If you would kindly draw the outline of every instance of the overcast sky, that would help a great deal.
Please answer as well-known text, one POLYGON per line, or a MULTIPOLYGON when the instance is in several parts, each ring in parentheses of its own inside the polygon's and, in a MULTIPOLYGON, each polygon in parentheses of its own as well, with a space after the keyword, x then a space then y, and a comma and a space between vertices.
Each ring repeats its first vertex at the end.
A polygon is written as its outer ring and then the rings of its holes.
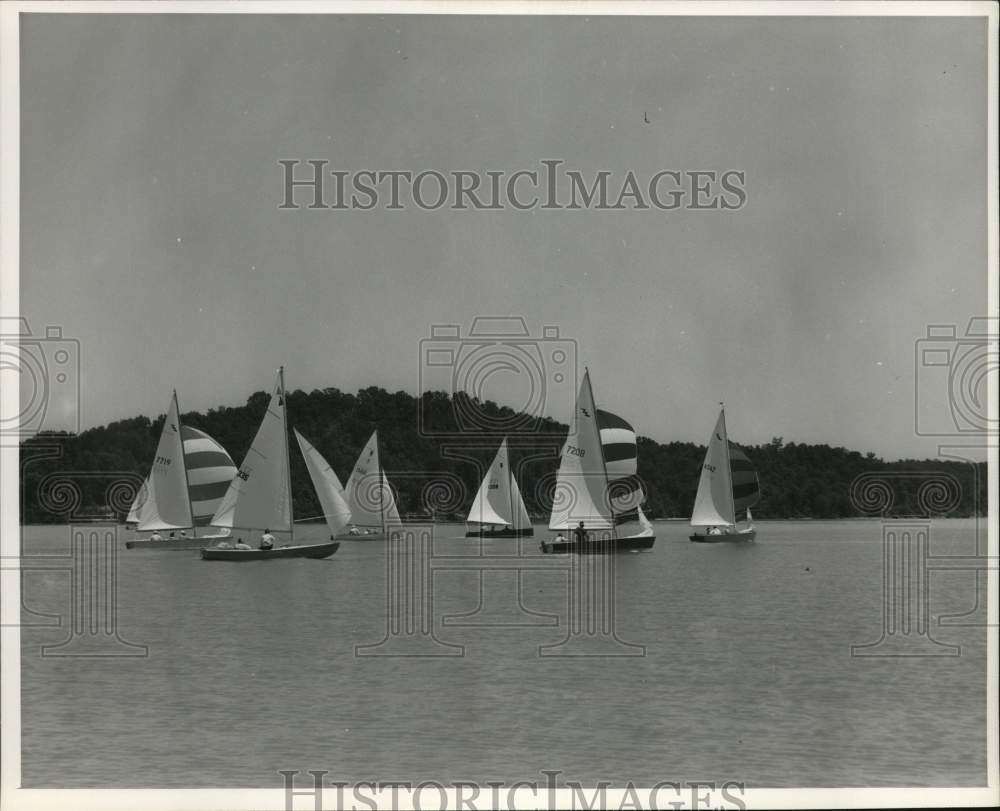
MULTIPOLYGON (((22 309, 36 333, 53 324, 81 342, 81 415, 84 428, 137 414, 162 414, 175 386, 184 411, 244 402, 251 391, 269 389, 279 363, 291 388, 380 386, 418 392, 422 340, 434 324, 469 324, 476 315, 523 315, 534 335, 554 324, 591 369, 597 401, 657 440, 707 441, 719 400, 726 400, 730 436, 740 442, 825 442, 894 457, 933 455, 937 443, 914 435, 915 341, 934 323, 964 323, 986 308, 986 22, 972 19, 564 18, 311 16, 49 15, 24 15, 22 27, 22 309), (588 175, 607 169, 619 183, 629 169, 645 179, 661 170, 745 171, 746 206, 737 211, 282 211, 282 159, 327 159, 337 170, 537 170, 541 159, 558 159, 588 175)), ((490 395, 518 406, 518 382, 496 375, 490 395)), ((940 386, 926 397, 946 403, 947 390, 940 386)), ((550 416, 569 418, 561 398, 550 416)))

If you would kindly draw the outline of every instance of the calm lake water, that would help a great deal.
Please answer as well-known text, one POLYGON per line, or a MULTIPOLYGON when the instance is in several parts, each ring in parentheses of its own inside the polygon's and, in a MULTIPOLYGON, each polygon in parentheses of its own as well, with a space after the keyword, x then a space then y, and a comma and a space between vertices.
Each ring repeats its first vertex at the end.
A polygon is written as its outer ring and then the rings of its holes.
MULTIPOLYGON (((41 651, 71 636, 70 528, 25 527, 24 626, 22 633, 23 785, 30 787, 279 787, 278 769, 329 769, 329 780, 540 780, 540 769, 562 770, 563 779, 651 785, 659 780, 741 780, 749 787, 984 785, 986 777, 986 633, 977 615, 939 626, 939 616, 967 614, 976 606, 976 575, 969 571, 934 571, 929 578, 931 634, 940 643, 959 647, 960 656, 851 656, 851 648, 882 637, 883 543, 879 521, 760 522, 757 544, 691 544, 686 523, 656 522, 657 544, 652 552, 616 556, 616 634, 604 652, 646 652, 641 656, 539 656, 539 649, 567 639, 569 558, 537 555, 537 540, 527 540, 521 557, 515 540, 465 540, 460 526, 436 526, 431 591, 424 594, 434 636, 409 640, 410 652, 457 653, 461 656, 357 656, 355 646, 376 644, 387 635, 387 550, 382 542, 345 542, 332 558, 233 564, 201 561, 197 552, 126 552, 128 532, 119 531, 116 628, 123 643, 97 637, 102 653, 130 653, 124 642, 148 647, 148 656, 43 656, 41 651), (509 569, 480 573, 468 554, 506 557, 509 569)), ((930 551, 933 557, 975 554, 977 527, 975 520, 941 520, 931 524, 930 551)), ((94 618, 88 586, 77 617, 94 618)), ((296 537, 322 539, 322 528, 309 525, 296 537)), ((77 642, 95 643, 86 627, 77 642)))

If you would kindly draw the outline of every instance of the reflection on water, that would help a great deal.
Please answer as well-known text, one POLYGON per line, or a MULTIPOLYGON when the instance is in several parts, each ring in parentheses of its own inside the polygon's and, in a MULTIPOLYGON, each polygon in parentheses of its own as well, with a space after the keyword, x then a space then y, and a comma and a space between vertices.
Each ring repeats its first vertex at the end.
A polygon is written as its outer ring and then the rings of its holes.
MULTIPOLYGON (((355 656, 355 646, 375 645, 386 636, 386 560, 383 542, 345 542, 331 559, 232 564, 203 562, 196 552, 128 552, 119 547, 117 631, 124 641, 148 647, 148 657, 41 657, 40 648, 66 640, 72 590, 68 574, 57 567, 25 574, 22 643, 23 785, 65 787, 280 786, 279 769, 328 769, 336 780, 538 780, 542 769, 561 770, 563 779, 644 784, 665 780, 740 780, 751 786, 981 785, 985 780, 985 631, 973 625, 931 628, 936 639, 961 647, 961 656, 921 658, 851 657, 850 646, 876 641, 881 634, 882 552, 880 524, 866 521, 758 522, 759 540, 755 545, 689 544, 685 523, 658 523, 655 550, 616 557, 616 632, 622 642, 645 646, 645 656, 589 657, 539 656, 539 649, 566 638, 568 559, 556 564, 536 554, 543 527, 526 544, 527 557, 482 575, 468 563, 447 567, 446 555, 516 555, 517 541, 464 539, 461 525, 436 527, 433 581, 423 608, 445 655, 428 657, 355 656), (48 615, 62 615, 63 627, 52 627, 48 615)), ((960 614, 975 606, 975 575, 952 571, 931 574, 931 615, 960 614)), ((931 554, 974 554, 975 523, 963 520, 934 522, 931 554)), ((65 556, 71 549, 68 527, 28 527, 24 554, 65 556)), ((397 577, 398 600, 419 600, 397 577)), ((322 540, 322 528, 310 526, 296 536, 322 540)))

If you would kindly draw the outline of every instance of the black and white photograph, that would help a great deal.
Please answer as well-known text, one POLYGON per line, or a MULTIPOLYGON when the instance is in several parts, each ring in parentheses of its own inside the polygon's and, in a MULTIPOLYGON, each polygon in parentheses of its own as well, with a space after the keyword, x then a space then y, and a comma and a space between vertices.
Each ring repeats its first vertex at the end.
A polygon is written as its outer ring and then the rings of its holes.
POLYGON ((18 2, 0 5, 0 511, 2 811, 49 809, 684 809, 994 807, 1000 805, 997 654, 1000 289, 998 285, 998 5, 988 2, 18 2))

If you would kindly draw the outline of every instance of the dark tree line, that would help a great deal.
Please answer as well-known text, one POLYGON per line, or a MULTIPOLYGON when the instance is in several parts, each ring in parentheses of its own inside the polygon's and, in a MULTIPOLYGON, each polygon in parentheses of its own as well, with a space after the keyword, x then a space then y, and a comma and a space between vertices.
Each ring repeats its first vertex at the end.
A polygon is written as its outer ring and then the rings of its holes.
MULTIPOLYGON (((290 392, 287 397, 288 420, 323 454, 344 482, 374 427, 379 429, 381 459, 403 515, 463 518, 501 439, 507 435, 512 463, 529 512, 539 518, 547 517, 559 454, 568 427, 550 419, 533 419, 491 402, 480 402, 462 394, 427 393, 418 398, 371 387, 352 395, 335 389, 290 392)), ((986 466, 953 461, 907 460, 887 463, 875 456, 828 445, 787 444, 779 437, 762 446, 742 446, 760 474, 762 497, 753 514, 759 518, 833 518, 866 515, 909 516, 986 514, 986 466)), ((146 477, 163 423, 163 415, 154 420, 140 416, 81 432, 78 436, 43 434, 21 443, 22 516, 25 523, 65 522, 82 515, 123 517, 129 505, 107 493, 116 476, 146 477)), ((652 517, 689 516, 706 447, 686 442, 661 443, 639 437, 639 474, 647 490, 646 512, 652 517)), ((224 446, 239 466, 258 428, 270 395, 257 391, 243 405, 182 414, 183 423, 204 430, 224 446)), ((292 482, 295 516, 304 518, 318 514, 320 510, 295 440, 290 436, 292 482)))

